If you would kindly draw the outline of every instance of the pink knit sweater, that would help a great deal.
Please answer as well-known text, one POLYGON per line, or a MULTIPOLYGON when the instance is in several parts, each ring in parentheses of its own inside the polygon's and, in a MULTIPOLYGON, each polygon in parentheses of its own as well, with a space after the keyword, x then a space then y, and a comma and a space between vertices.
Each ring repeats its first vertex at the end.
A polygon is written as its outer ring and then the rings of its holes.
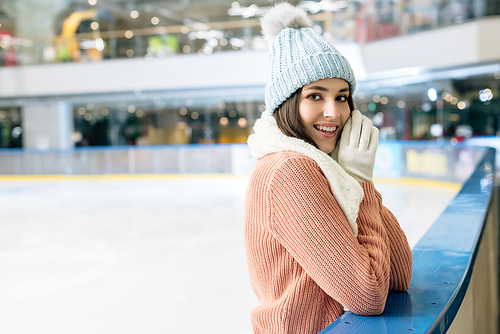
POLYGON ((260 303, 252 312, 251 317, 254 333, 271 334, 285 333, 302 334, 316 334, 342 315, 345 307, 359 315, 376 315, 383 312, 389 289, 403 291, 409 287, 412 269, 412 254, 405 236, 394 216, 383 206, 380 194, 376 191, 372 183, 361 183, 365 195, 360 205, 358 220, 359 236, 354 237, 345 216, 332 194, 329 185, 320 168, 311 158, 296 152, 281 152, 268 155, 257 162, 248 185, 245 203, 244 230, 249 273, 252 285, 260 303))

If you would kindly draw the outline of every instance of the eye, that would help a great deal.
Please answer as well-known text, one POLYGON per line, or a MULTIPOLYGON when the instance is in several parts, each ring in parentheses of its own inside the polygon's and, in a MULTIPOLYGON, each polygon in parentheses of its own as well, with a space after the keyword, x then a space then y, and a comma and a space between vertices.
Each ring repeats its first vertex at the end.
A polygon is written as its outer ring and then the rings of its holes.
POLYGON ((337 97, 337 101, 342 102, 347 102, 347 96, 342 95, 337 97))
POLYGON ((308 99, 316 101, 321 99, 321 95, 320 94, 312 93, 314 94, 310 94, 307 96, 307 100, 308 99))

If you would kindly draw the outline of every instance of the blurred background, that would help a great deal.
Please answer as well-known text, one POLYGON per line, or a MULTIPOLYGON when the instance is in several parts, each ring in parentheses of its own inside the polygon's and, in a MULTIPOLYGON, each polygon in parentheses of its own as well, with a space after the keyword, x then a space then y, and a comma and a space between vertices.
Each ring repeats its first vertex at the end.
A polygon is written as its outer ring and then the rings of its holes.
MULTIPOLYGON (((156 1, 100 0, 0 0, 0 147, 48 149, 82 146, 157 145, 245 142, 255 120, 264 109, 263 97, 267 75, 267 47, 260 33, 258 17, 273 1, 180 0, 156 1)), ((381 139, 441 139, 455 144, 473 136, 495 136, 499 133, 500 28, 500 4, 498 0, 394 0, 323 1, 289 1, 307 8, 319 31, 351 61, 359 83, 354 96, 357 108, 367 115, 381 130, 381 139)))
MULTIPOLYGON (((259 17, 275 0, 143 0, 0 0, 0 269, 0 333, 252 333, 249 314, 258 304, 248 279, 242 234, 243 205, 248 177, 254 162, 245 143, 255 122, 264 110, 264 93, 269 71, 267 47, 260 33, 259 17)), ((441 214, 486 154, 478 145, 500 146, 500 0, 318 0, 288 2, 306 8, 318 31, 350 61, 358 82, 354 96, 355 106, 379 128, 381 136, 375 166, 376 185, 414 246, 441 214)), ((492 183, 492 178, 481 180, 481 189, 492 183)))

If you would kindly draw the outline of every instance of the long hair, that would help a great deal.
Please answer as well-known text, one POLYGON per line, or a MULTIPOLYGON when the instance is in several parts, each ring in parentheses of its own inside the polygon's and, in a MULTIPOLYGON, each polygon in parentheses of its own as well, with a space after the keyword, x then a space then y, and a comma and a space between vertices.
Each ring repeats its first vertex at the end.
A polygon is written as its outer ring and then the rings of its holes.
MULTIPOLYGON (((303 125, 300 119, 299 112, 299 105, 302 88, 299 88, 285 101, 275 110, 274 117, 280 130, 287 136, 301 139, 317 148, 318 148, 316 144, 306 133, 303 125)), ((354 109, 354 104, 351 92, 349 87, 348 103, 351 113, 354 109)))

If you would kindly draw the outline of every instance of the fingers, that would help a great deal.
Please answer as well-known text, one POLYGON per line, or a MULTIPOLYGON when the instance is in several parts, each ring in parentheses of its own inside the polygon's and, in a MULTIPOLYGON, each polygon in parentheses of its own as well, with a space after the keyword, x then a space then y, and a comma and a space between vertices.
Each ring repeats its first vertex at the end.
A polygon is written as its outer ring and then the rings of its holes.
POLYGON ((364 149, 366 150, 370 144, 372 125, 371 121, 366 117, 363 117, 363 119, 359 143, 359 147, 360 149, 364 149))
POLYGON ((376 127, 372 126, 372 122, 366 117, 362 115, 359 111, 355 110, 344 125, 340 139, 340 145, 337 144, 331 155, 348 174, 360 182, 371 182, 372 178, 375 158, 379 137, 379 131, 376 127))
POLYGON ((360 138, 360 134, 362 129, 362 123, 363 117, 359 111, 358 110, 354 110, 351 117, 352 121, 352 127, 349 139, 349 145, 354 145, 354 147, 358 147, 360 138))
POLYGON ((344 125, 340 139, 340 148, 344 148, 349 146, 354 149, 370 150, 378 145, 379 131, 366 116, 363 116, 358 110, 354 110, 344 125))
POLYGON ((372 151, 377 149, 379 138, 379 132, 378 128, 374 127, 372 127, 371 134, 370 144, 369 145, 368 150, 372 151))

